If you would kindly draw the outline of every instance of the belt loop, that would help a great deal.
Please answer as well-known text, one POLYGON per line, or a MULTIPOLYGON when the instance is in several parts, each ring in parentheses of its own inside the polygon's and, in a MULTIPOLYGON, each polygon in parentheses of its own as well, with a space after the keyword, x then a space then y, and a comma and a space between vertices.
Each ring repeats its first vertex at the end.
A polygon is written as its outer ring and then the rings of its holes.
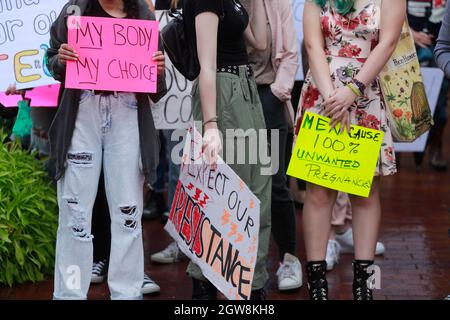
POLYGON ((243 93, 244 98, 246 101, 250 101, 251 100, 250 93, 250 88, 248 80, 247 69, 247 67, 245 66, 240 66, 239 69, 239 76, 243 93))
POLYGON ((239 66, 239 77, 243 79, 247 79, 247 67, 245 66, 239 66))
POLYGON ((118 98, 118 92, 116 91, 114 91, 113 94, 115 98, 118 98))

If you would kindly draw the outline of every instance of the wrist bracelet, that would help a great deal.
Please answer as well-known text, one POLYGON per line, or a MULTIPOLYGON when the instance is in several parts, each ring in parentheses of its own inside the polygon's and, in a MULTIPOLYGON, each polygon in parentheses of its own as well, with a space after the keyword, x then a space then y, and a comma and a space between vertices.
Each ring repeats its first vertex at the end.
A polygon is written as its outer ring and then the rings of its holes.
POLYGON ((218 116, 216 116, 207 121, 203 123, 204 126, 209 123, 213 123, 213 122, 217 123, 218 121, 218 116))
POLYGON ((345 86, 348 88, 358 97, 362 96, 362 94, 360 90, 356 85, 352 83, 349 83, 345 86))
POLYGON ((353 78, 352 81, 353 84, 356 85, 361 93, 362 96, 366 90, 366 85, 357 79, 353 78))

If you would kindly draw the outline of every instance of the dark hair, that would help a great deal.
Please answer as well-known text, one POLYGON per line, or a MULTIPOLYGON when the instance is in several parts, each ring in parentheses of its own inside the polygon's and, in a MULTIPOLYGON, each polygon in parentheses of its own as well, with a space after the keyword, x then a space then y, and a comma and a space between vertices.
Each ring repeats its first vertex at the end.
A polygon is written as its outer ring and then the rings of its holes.
POLYGON ((127 15, 128 18, 137 19, 139 16, 139 7, 138 0, 123 0, 124 4, 124 10, 127 15))

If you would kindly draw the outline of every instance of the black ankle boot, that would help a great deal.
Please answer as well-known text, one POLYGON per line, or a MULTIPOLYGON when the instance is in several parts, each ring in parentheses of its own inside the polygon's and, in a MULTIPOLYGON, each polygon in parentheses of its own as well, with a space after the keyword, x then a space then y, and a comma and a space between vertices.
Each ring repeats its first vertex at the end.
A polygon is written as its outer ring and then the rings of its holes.
POLYGON ((217 300, 217 290, 213 284, 208 281, 204 281, 193 279, 193 291, 192 300, 217 300))
POLYGON ((314 301, 328 300, 328 284, 326 278, 326 261, 319 261, 315 262, 308 262, 306 268, 308 280, 308 287, 309 291, 310 299, 314 301))
POLYGON ((266 292, 264 288, 258 290, 254 290, 251 292, 250 301, 262 301, 266 300, 266 292))
POLYGON ((353 292, 354 300, 358 301, 367 300, 373 300, 373 294, 372 289, 369 288, 368 284, 368 280, 372 273, 368 272, 368 268, 373 265, 374 261, 358 260, 353 261, 354 274, 353 287, 353 292))

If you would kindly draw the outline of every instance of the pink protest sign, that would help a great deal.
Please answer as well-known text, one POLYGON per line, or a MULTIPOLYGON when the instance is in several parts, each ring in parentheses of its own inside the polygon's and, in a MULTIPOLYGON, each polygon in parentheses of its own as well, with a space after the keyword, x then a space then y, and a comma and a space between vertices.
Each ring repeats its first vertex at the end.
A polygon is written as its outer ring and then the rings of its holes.
POLYGON ((67 62, 66 88, 101 90, 129 92, 140 92, 149 93, 156 92, 157 72, 157 64, 152 60, 152 56, 158 49, 159 23, 155 21, 89 17, 78 17, 70 16, 68 22, 69 27, 68 36, 68 44, 75 49, 79 56, 78 62, 67 62))
POLYGON ((22 96, 20 95, 6 95, 5 93, 1 92, 0 93, 0 103, 5 107, 16 107, 18 106, 18 102, 22 100, 22 96))
POLYGON ((32 90, 26 92, 26 98, 31 99, 30 107, 58 107, 58 98, 60 87, 60 85, 49 85, 45 86, 37 87, 32 90))

